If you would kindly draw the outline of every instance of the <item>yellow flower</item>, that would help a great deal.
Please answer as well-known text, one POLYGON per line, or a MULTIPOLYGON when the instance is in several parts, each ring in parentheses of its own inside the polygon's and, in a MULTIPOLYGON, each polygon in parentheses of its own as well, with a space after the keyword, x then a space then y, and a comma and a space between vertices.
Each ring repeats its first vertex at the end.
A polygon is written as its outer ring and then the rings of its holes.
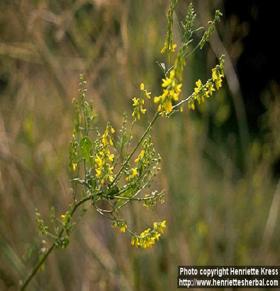
POLYGON ((172 52, 175 52, 177 45, 178 44, 173 44, 172 47, 172 52))
POLYGON ((161 221, 163 222, 155 222, 153 225, 154 229, 160 233, 163 234, 166 228, 166 220, 161 221))
POLYGON ((216 67, 212 69, 212 79, 215 84, 217 90, 222 87, 222 79, 224 76, 223 72, 220 72, 218 69, 218 67, 216 67))
POLYGON ((144 99, 142 99, 134 97, 132 100, 133 102, 132 107, 133 105, 133 110, 132 117, 134 117, 134 120, 138 119, 139 121, 141 114, 145 114, 146 113, 146 109, 144 107, 144 103, 145 103, 144 99))
POLYGON ((188 104, 188 108, 192 110, 195 110, 195 106, 194 101, 189 101, 188 104))
POLYGON ((112 227, 115 227, 119 228, 120 232, 124 233, 124 231, 125 233, 128 227, 126 222, 124 221, 114 221, 112 225, 114 226, 112 227))
POLYGON ((126 232, 127 228, 127 225, 123 225, 120 227, 120 231, 123 233, 126 232))
POLYGON ((166 112, 166 113, 170 113, 172 111, 173 107, 171 101, 167 101, 169 102, 166 102, 163 106, 166 112))
POLYGON ((109 153, 108 156, 109 161, 113 162, 114 158, 114 154, 109 153))
POLYGON ((194 105, 195 100, 199 103, 197 104, 203 103, 205 99, 205 97, 210 97, 213 93, 214 91, 219 89, 222 85, 223 71, 222 63, 213 68, 212 70, 212 74, 211 79, 210 79, 204 84, 202 83, 200 79, 195 83, 195 86, 194 91, 192 95, 192 99, 188 101, 188 108, 192 110, 196 109, 195 108, 195 103, 194 105))
POLYGON ((148 99, 152 98, 151 97, 150 94, 151 96, 151 92, 149 92, 146 90, 143 92, 145 93, 145 97, 148 99))
POLYGON ((107 126, 103 135, 102 136, 102 142, 104 146, 107 146, 109 143, 112 147, 113 146, 113 142, 111 136, 109 135, 109 131, 110 129, 111 133, 113 133, 116 131, 111 127, 107 126))
POLYGON ((102 167, 104 163, 103 159, 98 155, 97 155, 95 159, 95 163, 96 163, 98 167, 102 167))
POLYGON ((140 84, 140 90, 143 91, 144 94, 147 99, 150 99, 151 97, 151 92, 147 92, 149 91, 145 89, 145 86, 143 82, 140 84))
POLYGON ((176 90, 174 91, 181 93, 182 83, 181 83, 176 86, 176 90))
POLYGON ((111 136, 115 131, 113 127, 112 126, 108 124, 102 136, 101 137, 100 147, 94 158, 95 164, 95 168, 96 178, 98 178, 98 181, 101 187, 106 181, 112 182, 114 178, 113 173, 114 168, 113 164, 114 160, 114 155, 110 150, 110 146, 113 146, 113 142, 111 136))
POLYGON ((162 79, 162 85, 161 85, 163 89, 162 95, 158 96, 154 98, 154 103, 159 103, 158 107, 158 111, 167 114, 171 112, 172 112, 173 108, 172 101, 177 101, 179 100, 179 96, 181 92, 182 83, 178 82, 177 78, 176 77, 176 73, 175 69, 172 69, 169 74, 169 76, 164 79, 162 79))
POLYGON ((96 172, 96 176, 97 178, 101 177, 102 171, 100 168, 96 168, 95 170, 96 172))
POLYGON ((162 86, 163 88, 167 87, 172 83, 172 79, 168 78, 166 79, 162 79, 162 86))
POLYGON ((131 240, 131 245, 133 246, 137 246, 137 237, 135 237, 133 236, 131 240))
POLYGON ((196 86, 194 90, 194 91, 196 94, 200 93, 201 90, 203 85, 202 84, 201 80, 200 79, 196 82, 196 86))
POLYGON ((159 102, 161 98, 160 96, 156 96, 155 98, 154 96, 154 103, 159 103, 159 102))
POLYGON ((142 114, 145 114, 146 113, 146 109, 142 107, 141 106, 140 110, 142 114))
POLYGON ((170 72, 170 78, 173 80, 175 76, 175 71, 173 68, 170 72))
POLYGON ((215 81, 218 79, 217 69, 215 68, 213 68, 212 71, 212 80, 215 81))
POLYGON ((222 78, 218 78, 215 82, 215 83, 217 90, 222 87, 222 78))
POLYGON ((134 177, 138 175, 138 171, 137 168, 132 168, 132 173, 130 174, 134 177))
POLYGON ((163 222, 154 222, 153 227, 154 228, 148 228, 140 233, 139 235, 133 235, 131 242, 132 246, 134 246, 144 248, 148 248, 153 246, 159 239, 161 235, 162 234, 163 234, 166 227, 166 220, 161 221, 163 222))
POLYGON ((159 240, 160 236, 160 233, 156 232, 158 233, 155 233, 154 238, 155 240, 159 240))
POLYGON ((138 174, 138 169, 136 168, 132 168, 131 170, 131 174, 125 178, 127 179, 125 180, 129 181, 136 177, 138 174))
POLYGON ((77 167, 77 163, 72 163, 72 167, 73 171, 76 171, 77 167))
POLYGON ((210 97, 213 93, 215 90, 213 83, 210 81, 208 81, 206 85, 206 91, 205 93, 206 97, 210 97))
POLYGON ((139 163, 139 160, 140 162, 143 158, 145 153, 145 150, 141 150, 141 151, 138 156, 135 160, 135 163, 139 163))
POLYGON ((174 53, 176 49, 177 45, 174 43, 168 43, 166 40, 162 49, 161 48, 161 53, 164 54, 166 52, 170 53, 174 53))
POLYGON ((135 107, 139 105, 140 101, 140 99, 135 97, 131 100, 133 101, 133 105, 131 106, 135 107))
POLYGON ((108 143, 108 139, 107 136, 103 135, 102 138, 102 142, 105 147, 108 143))

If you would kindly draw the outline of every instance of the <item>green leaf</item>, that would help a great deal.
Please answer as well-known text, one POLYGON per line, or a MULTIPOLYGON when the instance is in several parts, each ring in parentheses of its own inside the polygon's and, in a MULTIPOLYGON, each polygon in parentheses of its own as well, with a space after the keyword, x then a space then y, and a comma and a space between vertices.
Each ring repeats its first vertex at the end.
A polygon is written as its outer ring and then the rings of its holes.
POLYGON ((116 185, 106 191, 105 194, 109 199, 113 199, 115 195, 119 193, 119 189, 116 185))
POLYGON ((87 137, 83 137, 80 142, 80 146, 81 158, 86 159, 84 160, 89 161, 91 156, 92 144, 91 140, 87 137))

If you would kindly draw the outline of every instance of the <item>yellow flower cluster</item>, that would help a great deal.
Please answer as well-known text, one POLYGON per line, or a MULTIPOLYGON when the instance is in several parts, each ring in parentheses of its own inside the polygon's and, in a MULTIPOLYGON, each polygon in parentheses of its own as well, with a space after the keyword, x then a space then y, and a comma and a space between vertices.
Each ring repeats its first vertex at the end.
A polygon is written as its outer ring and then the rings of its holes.
POLYGON ((120 232, 124 233, 126 232, 128 227, 126 222, 125 221, 117 220, 119 221, 114 221, 113 224, 114 227, 118 227, 120 231, 120 232))
POLYGON ((138 176, 138 171, 137 167, 135 167, 130 170, 130 175, 126 177, 126 180, 129 181, 133 180, 134 178, 138 176))
POLYGON ((161 234, 163 234, 166 228, 166 220, 161 221, 163 222, 154 222, 153 225, 154 230, 160 233, 161 234))
POLYGON ((149 228, 143 231, 140 235, 132 237, 131 242, 132 246, 134 246, 144 248, 148 248, 154 246, 154 245, 159 239, 162 233, 163 234, 164 233, 166 226, 166 220, 165 220, 161 222, 156 222, 153 224, 153 228, 149 228))
POLYGON ((148 99, 152 98, 151 97, 151 92, 149 92, 146 88, 145 90, 145 86, 144 83, 141 83, 140 85, 140 89, 144 94, 144 96, 148 99))
POLYGON ((142 149, 139 154, 137 158, 135 159, 135 163, 139 163, 144 157, 145 153, 145 150, 142 149))
POLYGON ((176 49, 177 45, 173 43, 169 43, 169 44, 166 42, 165 41, 163 48, 161 49, 161 53, 164 54, 166 52, 170 53, 174 53, 176 49))
MULTIPOLYGON (((131 181, 132 180, 136 177, 138 176, 138 167, 133 167, 132 169, 131 167, 130 173, 126 178, 127 181, 131 181)), ((138 156, 135 160, 136 161, 134 161, 136 165, 143 159, 145 152, 145 150, 141 150, 141 151, 138 156)))
MULTIPOLYGON (((141 114, 145 114, 146 113, 146 109, 144 107, 145 102, 144 98, 139 98, 135 97, 131 100, 133 101, 132 107, 133 105, 133 111, 132 116, 134 119, 134 121, 139 120, 141 116, 141 114)), ((152 98, 151 97, 151 92, 145 89, 145 87, 144 83, 141 83, 140 85, 140 89, 143 93, 144 96, 148 99, 152 98)))
POLYGON ((222 87, 222 81, 224 76, 224 72, 220 70, 220 69, 217 65, 216 67, 212 69, 212 79, 215 84, 217 90, 222 87))
POLYGON ((114 159, 114 155, 110 150, 110 146, 113 146, 113 141, 111 135, 115 132, 114 128, 110 125, 107 125, 107 126, 101 138, 100 150, 97 153, 95 157, 95 167, 96 177, 100 179, 101 186, 102 185, 107 181, 112 182, 114 178, 113 175, 114 166, 113 165, 114 159))
POLYGON ((132 116, 134 119, 134 121, 139 120, 141 115, 141 114, 145 114, 146 113, 146 109, 144 107, 144 99, 135 97, 131 100, 133 101, 132 107, 133 105, 133 111, 132 116))
POLYGON ((181 91, 182 83, 177 81, 175 69, 172 69, 170 72, 168 77, 162 80, 162 85, 163 91, 162 95, 158 96, 154 98, 154 103, 159 104, 158 107, 158 111, 164 114, 167 114, 171 112, 173 108, 172 103, 172 101, 178 101, 181 91))
POLYGON ((220 62, 216 67, 212 69, 212 74, 211 79, 210 79, 204 84, 202 83, 200 79, 195 83, 196 87, 195 86, 194 91, 191 96, 190 101, 188 101, 188 108, 192 110, 196 109, 195 108, 195 102, 196 100, 199 104, 204 102, 206 97, 207 98, 208 98, 213 95, 213 91, 214 92, 222 87, 222 83, 224 76, 224 72, 223 68, 224 60, 221 56, 220 61, 220 62))

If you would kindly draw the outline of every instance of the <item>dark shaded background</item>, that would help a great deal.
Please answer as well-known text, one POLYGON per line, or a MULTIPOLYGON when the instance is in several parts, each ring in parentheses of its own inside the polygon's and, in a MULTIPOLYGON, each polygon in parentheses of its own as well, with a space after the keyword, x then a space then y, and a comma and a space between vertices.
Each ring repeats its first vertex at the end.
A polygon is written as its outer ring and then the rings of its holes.
POLYGON ((237 17, 239 21, 246 24, 248 28, 248 32, 246 36, 240 40, 242 44, 243 49, 239 57, 236 61, 236 67, 246 108, 246 111, 251 132, 258 135, 260 128, 258 120, 263 113, 265 109, 261 100, 261 96, 264 91, 270 88, 273 82, 279 83, 280 79, 279 68, 279 46, 277 42, 279 25, 278 21, 279 15, 279 10, 278 3, 274 1, 268 3, 264 1, 232 1, 228 0, 224 2, 224 9, 226 21, 230 21, 233 16, 237 17))

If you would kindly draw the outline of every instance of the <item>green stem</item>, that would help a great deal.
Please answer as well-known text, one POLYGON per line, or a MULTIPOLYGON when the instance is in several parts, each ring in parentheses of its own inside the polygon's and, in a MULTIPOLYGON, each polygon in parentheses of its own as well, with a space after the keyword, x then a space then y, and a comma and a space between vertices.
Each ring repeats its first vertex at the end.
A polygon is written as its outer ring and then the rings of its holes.
MULTIPOLYGON (((112 185, 117 181, 121 174, 123 170, 130 160, 141 144, 149 132, 151 128, 159 116, 159 112, 156 112, 153 118, 150 122, 148 126, 137 144, 131 152, 128 157, 122 165, 117 174, 115 178, 111 184, 112 185)), ((41 267, 55 248, 55 241, 49 248, 42 258, 41 258, 33 269, 25 280, 20 289, 21 291, 26 290, 26 289, 30 282, 34 277, 37 273, 41 267)), ((72 218, 77 209, 83 204, 88 201, 92 199, 93 194, 90 194, 76 203, 73 207, 70 213, 70 218, 72 218)), ((57 239, 61 238, 65 230, 66 229, 62 228, 58 235, 57 239)))
MULTIPOLYGON (((192 94, 187 97, 188 98, 183 99, 179 102, 174 105, 172 109, 173 110, 177 109, 179 107, 183 104, 187 102, 191 99, 193 98, 193 94, 192 94)), ((172 113, 174 111, 170 112, 172 113)))
MULTIPOLYGON (((20 288, 21 291, 26 290, 26 289, 30 282, 34 277, 37 273, 41 267, 55 248, 55 241, 49 248, 42 258, 41 258, 33 269, 25 280, 21 287, 20 288)), ((88 201, 92 199, 92 194, 90 194, 76 203, 73 207, 70 213, 70 217, 72 218, 77 209, 83 204, 88 201)), ((60 239, 66 229, 62 228, 59 233, 57 239, 60 239)))
POLYGON ((123 170, 130 160, 141 144, 148 133, 155 122, 159 116, 159 112, 156 112, 153 118, 150 122, 148 126, 143 134, 140 139, 136 146, 134 148, 129 155, 122 165, 118 172, 113 181, 112 181, 110 186, 114 184, 117 181, 123 170))

